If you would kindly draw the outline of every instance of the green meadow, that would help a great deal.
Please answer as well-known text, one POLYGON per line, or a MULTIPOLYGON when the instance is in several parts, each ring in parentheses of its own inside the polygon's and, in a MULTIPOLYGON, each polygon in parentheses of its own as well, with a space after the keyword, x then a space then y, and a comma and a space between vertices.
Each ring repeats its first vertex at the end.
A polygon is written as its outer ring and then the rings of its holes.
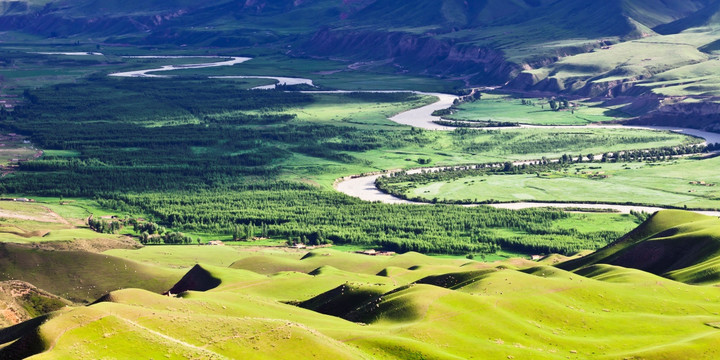
POLYGON ((720 83, 714 70, 717 66, 716 51, 711 47, 718 39, 716 25, 689 29, 675 34, 657 35, 614 44, 585 53, 563 58, 551 65, 527 71, 534 83, 547 80, 556 85, 556 89, 593 95, 602 95, 612 83, 624 83, 626 87, 636 86, 640 89, 666 96, 708 96, 717 95, 720 83))
POLYGON ((460 178, 449 182, 436 182, 425 184, 406 184, 408 196, 429 199, 438 198, 448 200, 476 199, 480 201, 494 200, 503 202, 526 201, 592 202, 645 204, 706 209, 720 209, 720 192, 716 185, 720 182, 720 178, 714 170, 720 160, 713 158, 700 160, 686 159, 652 163, 590 163, 569 165, 564 170, 515 175, 492 175, 460 178))
POLYGON ((506 122, 535 125, 585 125, 598 122, 611 121, 617 118, 606 114, 612 113, 613 109, 601 107, 600 104, 574 101, 572 103, 578 105, 577 108, 555 111, 551 109, 548 99, 540 98, 521 98, 508 95, 484 93, 479 101, 464 103, 454 107, 454 113, 443 117, 447 119, 462 121, 481 121, 506 122), (521 103, 529 100, 530 105, 521 103))
POLYGON ((346 90, 397 90, 443 92, 454 92, 462 87, 462 83, 458 81, 447 81, 431 77, 400 75, 390 65, 386 68, 374 67, 369 71, 353 68, 350 62, 296 58, 292 58, 277 54, 258 54, 257 58, 251 54, 252 60, 229 67, 197 69, 183 69, 164 72, 162 74, 182 76, 274 76, 307 78, 312 79, 314 84, 323 88, 346 90))

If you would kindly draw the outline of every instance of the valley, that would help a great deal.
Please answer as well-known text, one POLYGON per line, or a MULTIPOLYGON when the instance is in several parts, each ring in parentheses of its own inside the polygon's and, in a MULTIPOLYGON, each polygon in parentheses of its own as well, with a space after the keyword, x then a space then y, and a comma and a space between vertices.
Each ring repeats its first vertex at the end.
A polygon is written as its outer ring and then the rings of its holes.
POLYGON ((720 150, 720 97, 716 94, 720 3, 715 0, 615 0, 589 3, 576 0, 455 1, 323 0, 176 0, 135 3, 101 0, 15 0, 0 6, 0 359, 192 358, 197 359, 716 359, 720 332, 720 176, 717 172, 720 150))

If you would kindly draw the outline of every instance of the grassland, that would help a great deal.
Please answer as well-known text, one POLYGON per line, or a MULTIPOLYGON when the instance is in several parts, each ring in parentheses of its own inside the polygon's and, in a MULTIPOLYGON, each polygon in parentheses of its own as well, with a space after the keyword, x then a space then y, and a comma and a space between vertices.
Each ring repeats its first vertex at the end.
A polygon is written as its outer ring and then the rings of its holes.
POLYGON ((0 259, 0 269, 4 280, 19 280, 27 282, 74 302, 91 302, 109 291, 129 287, 139 287, 158 292, 167 289, 181 274, 167 267, 158 267, 98 254, 103 251, 116 248, 135 248, 140 245, 135 240, 119 234, 100 234, 89 229, 84 222, 88 210, 98 211, 98 204, 88 200, 39 199, 33 203, 0 201, 0 259))
POLYGON ((407 193, 411 197, 417 196, 427 199, 438 198, 452 200, 469 199, 507 201, 545 201, 590 202, 600 201, 608 203, 624 203, 651 204, 680 207, 716 209, 720 207, 718 200, 720 193, 716 186, 720 179, 713 171, 719 160, 715 158, 706 160, 697 160, 687 159, 655 163, 597 163, 572 165, 562 171, 540 172, 536 174, 508 175, 496 175, 461 178, 447 183, 441 182, 411 185, 407 193))
POLYGON ((85 251, 67 251, 47 250, 8 243, 2 243, 0 249, 4 255, 0 262, 0 269, 6 280, 22 280, 49 292, 75 302, 82 303, 92 302, 109 291, 126 288, 142 288, 159 293, 169 288, 182 274, 176 270, 148 265, 85 251))
POLYGON ((602 107, 596 103, 572 102, 580 106, 572 110, 552 111, 547 99, 522 99, 508 95, 484 93, 480 101, 464 103, 455 107, 455 113, 443 117, 451 120, 468 121, 481 121, 506 122, 536 125, 586 125, 592 123, 616 120, 616 118, 606 115, 614 109, 602 107), (532 105, 522 104, 523 100, 530 101, 532 105))
POLYGON ((646 222, 614 243, 592 254, 558 265, 564 269, 570 269, 582 274, 592 273, 597 264, 605 264, 635 268, 682 282, 694 284, 715 284, 720 279, 718 275, 717 247, 719 222, 717 217, 708 216, 678 211, 663 211, 655 214, 646 222), (657 254, 653 256, 641 256, 647 253, 657 254))
MULTIPOLYGON (((55 198, 51 203, 39 202, 30 203, 9 201, 0 201, 0 238, 3 242, 20 243, 66 242, 83 241, 95 241, 99 243, 126 243, 127 239, 120 235, 106 234, 99 234, 86 226, 85 219, 91 214, 74 201, 62 200, 63 205, 55 198)), ((97 204, 94 205, 93 210, 97 210, 97 204)))
POLYGON ((0 166, 4 175, 13 170, 7 165, 16 164, 20 160, 24 161, 33 160, 43 154, 32 145, 26 137, 16 135, 12 136, 5 134, 0 135, 0 166))
MULTIPOLYGON (((471 358, 480 356, 487 359, 528 358, 540 359, 627 358, 661 359, 678 356, 709 360, 717 356, 712 345, 719 337, 716 328, 720 290, 713 286, 692 286, 638 270, 604 263, 607 255, 662 242, 669 229, 680 228, 675 244, 701 230, 716 233, 717 219, 685 213, 666 212, 656 216, 633 232, 622 245, 614 245, 592 257, 569 261, 567 266, 578 269, 576 273, 521 259, 489 264, 466 260, 437 259, 413 253, 389 257, 373 257, 321 249, 306 253, 242 252, 220 247, 212 249, 214 256, 237 259, 229 266, 202 265, 193 267, 174 288, 182 292, 179 297, 169 297, 134 289, 115 291, 91 306, 66 309, 0 332, 2 342, 18 341, 0 350, 5 357, 40 353, 36 358, 93 358, 106 354, 129 354, 128 341, 149 356, 172 358, 238 357, 271 358, 293 357, 390 359, 395 358, 471 358)), ((178 262, 160 249, 141 256, 174 267, 178 262)), ((682 260, 692 267, 715 254, 682 260)), ((667 251, 659 258, 667 264, 673 253, 667 251)), ((179 256, 191 262, 190 252, 179 256)), ((555 256, 545 262, 566 260, 555 256)))
POLYGON ((455 132, 425 132, 421 143, 410 143, 400 148, 382 148, 374 149, 352 154, 362 162, 355 164, 338 164, 305 157, 301 155, 294 155, 285 165, 289 175, 306 177, 326 186, 341 176, 379 170, 403 168, 407 169, 419 167, 417 159, 431 159, 431 165, 436 166, 488 163, 499 163, 507 161, 538 160, 544 157, 551 158, 558 158, 565 154, 581 154, 638 149, 659 148, 684 144, 698 143, 700 140, 671 133, 664 133, 623 129, 563 129, 548 128, 542 129, 481 130, 474 132, 459 130, 455 132), (316 171, 321 163, 326 163, 321 172, 316 171))

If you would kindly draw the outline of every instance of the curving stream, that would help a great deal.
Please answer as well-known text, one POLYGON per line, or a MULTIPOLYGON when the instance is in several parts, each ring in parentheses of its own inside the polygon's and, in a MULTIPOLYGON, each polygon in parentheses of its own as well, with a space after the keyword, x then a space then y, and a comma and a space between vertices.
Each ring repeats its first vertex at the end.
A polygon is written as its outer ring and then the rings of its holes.
MULTIPOLYGON (((429 130, 451 131, 456 128, 440 125, 435 123, 440 117, 431 115, 434 111, 449 108, 458 97, 450 94, 410 91, 422 95, 434 96, 439 99, 431 104, 397 114, 388 119, 397 123, 429 130)), ((375 174, 363 176, 352 176, 339 179, 334 186, 336 190, 351 196, 367 201, 375 201, 390 204, 403 204, 428 205, 428 203, 408 201, 380 191, 375 185, 375 180, 383 174, 375 174)), ((124 58, 153 58, 157 59, 188 58, 201 58, 224 59, 229 60, 196 64, 174 65, 167 65, 160 68, 114 73, 108 76, 123 77, 165 78, 169 75, 158 75, 150 73, 186 69, 195 69, 236 65, 252 59, 243 57, 201 56, 127 56, 124 58)), ((567 203, 519 202, 517 203, 501 203, 488 205, 496 208, 513 209, 520 209, 541 207, 568 208, 611 209, 621 213, 629 213, 633 211, 643 211, 651 213, 664 209, 660 207, 654 207, 608 204, 567 203)), ((601 128, 630 128, 661 131, 671 131, 701 138, 708 143, 720 143, 720 134, 694 129, 675 127, 648 126, 599 125, 577 126, 543 126, 522 125, 515 127, 487 128, 491 130, 514 128, 584 128, 592 127, 601 128)), ((267 76, 211 76, 207 78, 224 79, 269 79, 289 85, 304 84, 314 86, 311 79, 267 76)), ((346 93, 359 91, 304 91, 308 93, 346 93)), ((695 211, 703 214, 715 216, 720 216, 720 211, 695 211)), ((409 173, 415 173, 430 169, 424 168, 405 170, 409 173)), ((254 87, 254 89, 273 89, 274 85, 254 87)), ((366 90, 365 92, 409 92, 407 91, 376 91, 366 90)), ((82 55, 97 55, 86 53, 82 55)))

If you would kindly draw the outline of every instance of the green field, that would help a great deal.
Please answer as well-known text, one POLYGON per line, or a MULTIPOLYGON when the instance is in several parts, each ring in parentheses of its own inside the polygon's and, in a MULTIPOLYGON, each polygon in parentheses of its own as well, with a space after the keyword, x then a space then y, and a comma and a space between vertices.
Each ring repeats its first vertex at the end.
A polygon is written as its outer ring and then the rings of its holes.
POLYGON ((714 185, 720 182, 720 178, 713 170, 720 160, 714 158, 707 160, 682 160, 654 163, 599 163, 571 165, 562 171, 540 172, 531 174, 513 175, 494 175, 474 177, 466 177, 447 182, 436 182, 424 184, 397 184, 401 186, 409 186, 407 196, 429 199, 438 198, 448 200, 476 199, 481 202, 491 200, 504 202, 529 201, 588 202, 647 204, 707 209, 720 209, 720 190, 714 185))
MULTIPOLYGON (((33 137, 34 145, 49 151, 43 158, 22 164, 18 172, 0 181, 0 191, 19 196, 94 199, 97 206, 52 208, 56 211, 73 211, 75 217, 114 215, 146 218, 165 227, 205 241, 213 239, 228 240, 237 227, 259 229, 263 223, 268 227, 273 244, 288 240, 319 239, 350 247, 374 247, 397 251, 417 251, 458 256, 503 251, 513 254, 552 251, 566 253, 603 246, 627 228, 620 227, 575 239, 565 233, 568 243, 552 242, 550 237, 564 232, 556 229, 542 235, 540 228, 529 225, 539 217, 557 217, 556 212, 541 210, 518 213, 488 209, 439 209, 402 207, 365 203, 337 193, 330 187, 338 177, 387 169, 553 158, 561 155, 677 146, 700 141, 677 134, 629 129, 539 129, 427 131, 399 125, 386 119, 392 114, 428 103, 430 98, 407 93, 384 93, 314 94, 274 91, 249 91, 243 81, 196 78, 142 79, 119 79, 94 75, 78 84, 66 84, 29 90, 24 96, 25 106, 5 115, 4 125, 33 137), (475 216, 492 213, 497 218, 520 216, 513 224, 483 223, 499 235, 498 241, 474 232, 468 223, 481 226, 475 216), (455 212, 451 220, 438 219, 436 212, 455 212), (389 232, 378 224, 395 228, 389 232)), ((285 63, 288 69, 304 64, 305 60, 285 63)))
POLYGON ((602 107, 598 104, 572 101, 579 106, 573 110, 552 111, 547 99, 539 99, 535 98, 525 99, 518 98, 507 95, 485 93, 479 101, 464 103, 454 108, 454 114, 442 117, 450 120, 467 121, 482 121, 505 122, 536 125, 585 125, 597 122, 611 121, 617 119, 608 115, 614 109, 602 107), (530 101, 532 105, 522 104, 522 100, 530 101))
POLYGON ((468 164, 497 163, 508 161, 538 160, 544 157, 549 159, 558 158, 565 154, 599 154, 610 151, 660 148, 685 144, 700 143, 699 139, 686 137, 675 133, 647 131, 627 129, 586 129, 539 128, 533 129, 487 130, 457 130, 453 132, 425 132, 421 134, 421 141, 415 144, 409 142, 401 148, 383 147, 353 154, 361 162, 354 164, 340 164, 327 161, 321 172, 317 172, 318 160, 296 155, 286 163, 285 168, 289 170, 292 177, 299 175, 313 180, 323 185, 330 184, 339 177, 371 171, 402 168, 409 169, 418 167, 417 158, 430 158, 433 166, 444 166, 468 164))

